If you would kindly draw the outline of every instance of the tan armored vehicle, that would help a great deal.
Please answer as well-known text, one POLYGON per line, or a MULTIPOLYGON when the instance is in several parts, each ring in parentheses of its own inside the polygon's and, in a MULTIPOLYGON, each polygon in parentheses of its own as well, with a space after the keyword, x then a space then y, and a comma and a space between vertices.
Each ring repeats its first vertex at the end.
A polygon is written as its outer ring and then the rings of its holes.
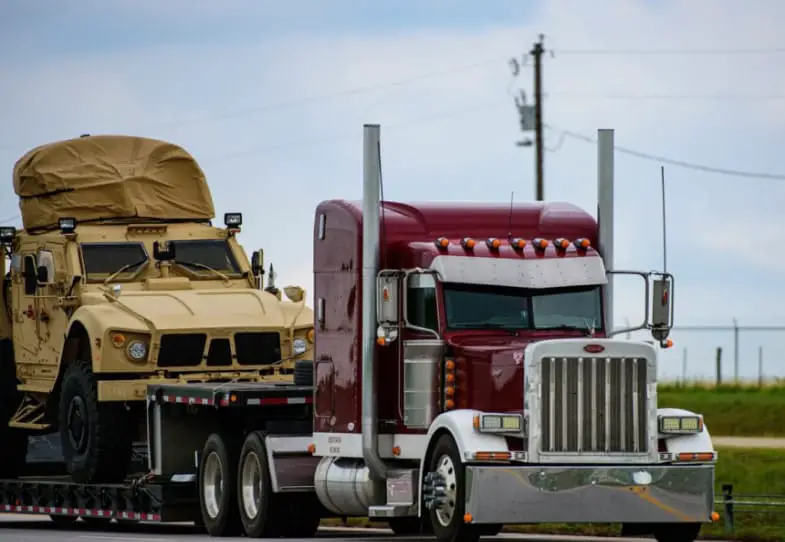
POLYGON ((0 416, 0 477, 17 475, 24 466, 28 435, 59 431, 64 458, 75 482, 120 482, 128 473, 133 442, 144 440, 145 385, 152 382, 293 380, 295 366, 310 386, 312 371, 313 314, 300 287, 284 287, 289 302, 273 287, 263 291, 262 251, 255 252, 250 262, 237 239, 243 215, 229 212, 224 216, 225 228, 213 226, 214 206, 203 172, 192 156, 174 144, 140 137, 118 136, 85 136, 37 147, 19 159, 14 168, 14 189, 20 200, 23 230, 0 228, 0 241, 7 257, 2 259, 2 309, 0 313, 0 416))

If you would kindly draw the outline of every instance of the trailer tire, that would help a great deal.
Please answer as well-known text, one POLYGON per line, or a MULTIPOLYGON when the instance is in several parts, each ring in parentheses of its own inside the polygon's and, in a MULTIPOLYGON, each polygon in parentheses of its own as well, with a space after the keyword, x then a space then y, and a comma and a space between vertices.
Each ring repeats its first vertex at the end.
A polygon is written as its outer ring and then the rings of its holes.
POLYGON ((78 483, 115 482, 124 481, 131 463, 133 445, 131 436, 128 413, 122 403, 102 403, 98 402, 97 383, 88 361, 77 361, 70 364, 65 370, 60 391, 59 424, 63 457, 73 480, 78 483))
POLYGON ((295 362, 294 371, 294 384, 297 386, 313 386, 314 371, 313 373, 314 366, 312 360, 299 360, 295 362))
POLYGON ((428 510, 429 519, 432 526, 433 532, 439 542, 476 542, 482 534, 480 526, 468 525, 464 523, 465 503, 465 467, 463 463, 457 446, 451 435, 444 434, 438 438, 430 455, 428 463, 428 471, 441 473, 445 478, 447 489, 446 503, 444 507, 434 507, 428 510))
MULTIPOLYGON (((273 534, 271 527, 268 523, 268 518, 278 514, 270 514, 274 495, 269 473, 269 468, 263 434, 256 431, 248 434, 244 442, 239 456, 237 474, 237 497, 239 514, 246 537, 253 538, 269 537, 273 534)), ((276 524, 285 518, 274 517, 276 524)))
POLYGON ((8 427, 8 423, 15 413, 22 400, 22 394, 18 392, 15 361, 12 340, 2 339, 0 343, 0 440, 3 450, 3 459, 0 463, 0 478, 13 479, 18 477, 24 470, 27 458, 29 440, 26 432, 21 429, 8 427))
POLYGON ((241 534, 242 526, 240 520, 236 489, 237 485, 236 477, 239 452, 236 439, 224 434, 213 433, 207 439, 203 448, 200 461, 198 478, 199 498, 202 519, 205 528, 209 535, 217 537, 237 536, 241 534))
POLYGON ((661 524, 655 525, 653 530, 654 538, 659 542, 694 542, 699 536, 702 524, 698 523, 695 524, 685 523, 683 524, 661 524))

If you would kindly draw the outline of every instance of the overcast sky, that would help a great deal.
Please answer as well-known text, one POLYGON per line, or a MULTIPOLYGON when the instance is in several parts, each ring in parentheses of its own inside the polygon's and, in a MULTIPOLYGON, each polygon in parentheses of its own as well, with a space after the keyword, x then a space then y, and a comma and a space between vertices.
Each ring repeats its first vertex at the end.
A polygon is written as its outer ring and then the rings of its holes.
MULTIPOLYGON (((522 57, 542 32, 549 52, 545 59, 546 199, 572 202, 596 213, 596 145, 572 134, 595 138, 597 128, 615 128, 616 145, 642 153, 719 168, 785 175, 785 36, 785 3, 775 0, 603 1, 546 1, 426 2, 322 0, 128 1, 71 0, 66 10, 51 2, 3 0, 0 12, 0 168, 8 176, 0 188, 0 221, 19 214, 10 176, 15 159, 34 145, 87 133, 124 133, 162 138, 182 145, 196 157, 208 176, 219 218, 226 211, 244 211, 242 240, 248 251, 263 246, 282 284, 298 283, 312 290, 311 270, 313 210, 321 199, 361 197, 362 123, 380 122, 386 199, 508 201, 512 190, 518 200, 534 199, 534 151, 514 146, 521 136, 512 96, 524 89, 531 100, 532 78, 530 58, 514 80, 507 60, 522 57), (640 50, 681 50, 678 54, 641 54, 640 50), (694 54, 696 49, 716 50, 714 54, 694 54)), ((785 257, 782 252, 784 180, 722 175, 666 164, 668 216, 668 270, 676 275, 676 324, 768 324, 785 326, 785 257)), ((659 161, 616 152, 616 267, 648 270, 662 267, 659 161)), ((669 377, 681 373, 682 347, 688 346, 688 374, 712 375, 715 345, 725 346, 727 375, 732 375, 732 334, 674 331, 675 348, 663 357, 661 372, 669 377)), ((757 375, 757 345, 764 345, 766 372, 785 375, 785 332, 740 333, 741 375, 757 375)), ((616 325, 639 318, 643 290, 618 287, 616 325)))

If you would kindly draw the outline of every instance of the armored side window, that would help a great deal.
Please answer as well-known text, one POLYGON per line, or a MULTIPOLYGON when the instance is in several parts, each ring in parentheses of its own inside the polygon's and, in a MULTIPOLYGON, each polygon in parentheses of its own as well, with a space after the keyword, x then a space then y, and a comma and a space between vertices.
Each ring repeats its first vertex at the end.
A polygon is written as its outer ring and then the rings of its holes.
POLYGON ((407 319, 409 323, 419 327, 430 329, 438 332, 436 290, 436 284, 433 275, 429 274, 414 274, 409 276, 407 288, 407 304, 406 302, 407 319))

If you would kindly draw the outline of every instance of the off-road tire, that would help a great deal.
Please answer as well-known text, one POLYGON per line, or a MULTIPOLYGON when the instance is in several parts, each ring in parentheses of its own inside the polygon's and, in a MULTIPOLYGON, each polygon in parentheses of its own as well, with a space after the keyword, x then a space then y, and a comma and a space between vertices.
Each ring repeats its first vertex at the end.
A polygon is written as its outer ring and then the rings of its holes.
POLYGON ((131 427, 128 413, 122 403, 99 403, 96 382, 89 363, 84 361, 76 361, 67 367, 63 376, 60 393, 59 416, 59 425, 63 457, 73 480, 78 483, 124 482, 131 463, 132 446, 131 427))
POLYGON ((0 343, 0 445, 2 449, 2 461, 0 461, 0 478, 12 479, 16 478, 24 471, 26 463, 28 450, 28 435, 24 430, 9 427, 8 423, 16 411, 22 399, 22 394, 18 392, 17 385, 16 370, 12 340, 2 339, 0 343))
POLYGON ((653 530, 654 538, 659 542, 693 542, 698 539, 702 525, 699 523, 694 524, 686 523, 681 524, 655 524, 653 530))
POLYGON ((450 472, 454 474, 455 496, 453 503, 453 512, 449 518, 445 518, 447 525, 442 525, 437 515, 437 511, 435 507, 427 511, 434 534, 439 542, 477 542, 481 535, 481 527, 464 523, 465 505, 465 469, 457 446, 453 438, 446 433, 438 439, 429 457, 427 471, 434 472, 439 469, 439 465, 445 457, 452 465, 450 472))
POLYGON ((298 386, 314 386, 314 365, 312 360, 299 360, 295 362, 294 373, 294 384, 298 386))
POLYGON ((237 494, 237 474, 239 454, 239 446, 236 438, 225 433, 213 433, 207 438, 200 457, 198 478, 199 498, 201 513, 201 520, 207 533, 214 537, 225 537, 238 536, 242 533, 243 527, 240 518, 237 494), (216 482, 211 473, 212 469, 216 469, 216 475, 222 480, 220 491, 214 492, 210 490, 209 485, 216 482), (213 516, 206 498, 206 493, 215 493, 215 504, 217 508, 213 516))

